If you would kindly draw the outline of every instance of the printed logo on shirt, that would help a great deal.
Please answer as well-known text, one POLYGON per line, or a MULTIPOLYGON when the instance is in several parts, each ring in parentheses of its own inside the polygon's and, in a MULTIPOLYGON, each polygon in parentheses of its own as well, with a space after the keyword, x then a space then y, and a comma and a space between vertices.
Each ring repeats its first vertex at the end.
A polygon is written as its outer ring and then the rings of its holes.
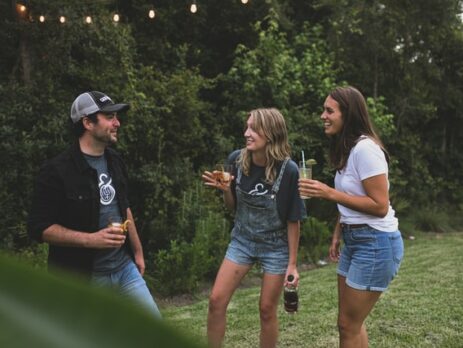
POLYGON ((107 175, 103 173, 104 174, 101 174, 99 178, 100 198, 100 203, 104 205, 108 205, 113 201, 116 192, 114 188, 111 184, 112 183, 112 179, 107 175))
POLYGON ((249 190, 249 194, 254 195, 264 195, 268 193, 268 189, 265 189, 265 186, 261 183, 257 183, 259 184, 256 184, 254 189, 250 191, 249 190))

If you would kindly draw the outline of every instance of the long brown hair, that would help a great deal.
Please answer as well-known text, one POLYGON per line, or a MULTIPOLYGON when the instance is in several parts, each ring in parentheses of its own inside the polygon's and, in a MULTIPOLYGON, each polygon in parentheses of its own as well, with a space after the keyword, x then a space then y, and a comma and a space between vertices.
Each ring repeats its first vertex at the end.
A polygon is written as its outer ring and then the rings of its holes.
POLYGON ((385 155, 387 161, 389 162, 389 155, 379 137, 375 131, 369 115, 365 99, 361 93, 354 87, 349 86, 347 87, 337 87, 329 93, 329 96, 337 102, 339 106, 343 121, 343 125, 341 132, 331 137, 330 148, 330 159, 331 163, 338 171, 345 168, 351 150, 358 141, 361 136, 367 136, 380 146, 385 155))
MULTIPOLYGON (((283 161, 290 156, 290 146, 288 142, 288 134, 284 118, 280 111, 275 108, 261 108, 250 111, 248 118, 252 116, 253 123, 252 128, 258 133, 267 139, 267 145, 265 149, 266 164, 265 173, 265 181, 268 183, 273 183, 277 176, 276 167, 278 163, 283 161)), ((249 176, 252 160, 252 152, 243 147, 237 161, 245 175, 249 176)))

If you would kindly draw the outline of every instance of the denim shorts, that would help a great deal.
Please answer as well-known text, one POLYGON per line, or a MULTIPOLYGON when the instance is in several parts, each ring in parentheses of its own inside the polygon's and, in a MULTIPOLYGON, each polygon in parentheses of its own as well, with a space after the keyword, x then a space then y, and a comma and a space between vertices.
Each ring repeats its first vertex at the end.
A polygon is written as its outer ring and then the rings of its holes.
POLYGON ((346 277, 346 284, 351 287, 359 290, 376 291, 385 291, 392 280, 398 272, 403 257, 404 249, 403 242, 400 231, 392 232, 383 232, 368 226, 355 228, 343 227, 342 234, 344 245, 341 251, 337 272, 340 275, 346 277))
POLYGON ((272 235, 268 236, 264 239, 257 239, 237 233, 233 230, 231 239, 226 253, 225 258, 237 264, 244 265, 251 265, 257 262, 259 263, 265 273, 278 275, 287 273, 286 272, 289 260, 289 255, 287 235, 283 236, 272 235))

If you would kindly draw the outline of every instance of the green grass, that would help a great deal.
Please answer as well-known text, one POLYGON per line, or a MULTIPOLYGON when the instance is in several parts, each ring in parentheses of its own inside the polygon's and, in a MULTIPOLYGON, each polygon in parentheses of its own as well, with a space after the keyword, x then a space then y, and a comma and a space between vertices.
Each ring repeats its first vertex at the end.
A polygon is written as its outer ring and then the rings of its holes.
MULTIPOLYGON (((405 257, 398 276, 392 283, 388 291, 384 293, 368 318, 367 325, 371 347, 463 347, 463 232, 450 234, 419 234, 415 241, 406 240, 405 245, 405 257)), ((279 309, 280 327, 279 347, 338 347, 338 337, 336 325, 337 301, 335 265, 331 264, 323 268, 301 273, 299 292, 300 296, 300 310, 295 316, 286 315, 281 305, 279 309)), ((259 327, 258 302, 259 287, 238 290, 229 305, 225 347, 258 347, 259 327)), ((173 326, 191 335, 194 340, 205 342, 207 310, 207 299, 188 306, 164 308, 163 315, 173 326)))

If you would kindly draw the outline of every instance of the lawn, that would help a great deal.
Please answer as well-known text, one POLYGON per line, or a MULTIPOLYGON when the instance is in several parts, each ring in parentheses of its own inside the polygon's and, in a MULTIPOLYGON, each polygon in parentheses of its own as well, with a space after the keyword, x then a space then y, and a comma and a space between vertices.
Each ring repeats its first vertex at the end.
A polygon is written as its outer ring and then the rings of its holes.
MULTIPOLYGON (((367 320, 367 325, 371 347, 463 347, 463 233, 451 234, 420 234, 413 240, 406 240, 405 257, 398 276, 392 283, 388 291, 382 297, 367 320)), ((337 303, 335 264, 330 265, 310 271, 302 272, 299 290, 300 300, 300 308, 298 313, 292 316, 285 313, 281 305, 279 309, 280 329, 279 347, 337 347, 338 341, 336 325, 337 303)), ((259 326, 258 303, 259 287, 250 287, 237 290, 229 307, 225 347, 258 347, 259 326)), ((195 340, 205 342, 207 309, 207 299, 194 304, 180 307, 171 306, 163 309, 163 314, 167 321, 180 330, 187 333, 195 340)))

